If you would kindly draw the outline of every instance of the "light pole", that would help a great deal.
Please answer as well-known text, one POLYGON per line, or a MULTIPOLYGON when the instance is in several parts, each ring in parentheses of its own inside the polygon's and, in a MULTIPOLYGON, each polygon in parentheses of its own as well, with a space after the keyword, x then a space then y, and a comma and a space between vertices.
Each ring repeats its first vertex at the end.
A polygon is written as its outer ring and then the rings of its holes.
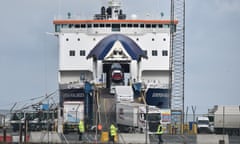
POLYGON ((145 144, 149 143, 148 142, 148 114, 149 108, 147 104, 146 107, 146 124, 145 122, 146 126, 145 137, 145 144))

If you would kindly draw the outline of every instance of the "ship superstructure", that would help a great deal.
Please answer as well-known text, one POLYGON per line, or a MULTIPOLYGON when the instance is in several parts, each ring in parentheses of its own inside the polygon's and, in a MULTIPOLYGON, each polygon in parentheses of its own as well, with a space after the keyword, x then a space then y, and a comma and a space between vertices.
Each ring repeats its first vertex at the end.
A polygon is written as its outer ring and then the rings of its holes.
MULTIPOLYGON (((85 81, 104 82, 108 85, 108 81, 107 78, 109 74, 109 70, 112 63, 117 62, 121 63, 125 71, 124 72, 126 76, 125 79, 129 79, 131 81, 143 81, 147 83, 156 81, 155 82, 168 85, 169 81, 169 67, 170 45, 170 28, 171 20, 138 20, 126 19, 126 16, 120 8, 120 1, 111 1, 110 5, 106 8, 102 6, 101 10, 101 14, 96 14, 93 20, 78 20, 74 19, 54 20, 55 30, 59 38, 59 83, 61 84, 85 81)), ((174 25, 176 25, 178 21, 174 21, 174 25)))

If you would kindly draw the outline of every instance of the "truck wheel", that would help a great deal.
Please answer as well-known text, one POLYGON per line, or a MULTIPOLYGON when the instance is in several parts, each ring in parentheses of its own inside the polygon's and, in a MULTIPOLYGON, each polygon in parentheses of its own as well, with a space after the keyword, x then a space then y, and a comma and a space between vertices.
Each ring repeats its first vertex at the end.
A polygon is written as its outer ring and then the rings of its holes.
POLYGON ((131 127, 128 129, 128 133, 136 133, 136 129, 133 127, 131 127))
POLYGON ((136 133, 137 131, 134 127, 133 129, 133 133, 136 133))
POLYGON ((133 129, 135 128, 129 127, 128 129, 128 133, 133 133, 134 130, 133 129))

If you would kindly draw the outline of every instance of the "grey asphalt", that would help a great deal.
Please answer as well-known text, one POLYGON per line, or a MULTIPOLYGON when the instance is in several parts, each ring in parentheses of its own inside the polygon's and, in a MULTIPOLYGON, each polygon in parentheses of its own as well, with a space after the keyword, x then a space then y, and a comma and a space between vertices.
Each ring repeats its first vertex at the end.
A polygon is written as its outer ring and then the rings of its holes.
MULTIPOLYGON (((197 143, 197 139, 198 135, 172 135, 164 134, 163 137, 164 143, 162 144, 206 144, 211 144, 206 142, 210 141, 209 142, 213 141, 214 135, 208 135, 205 137, 200 137, 200 141, 204 142, 202 143, 197 143)), ((124 144, 145 144, 146 142, 145 138, 146 138, 145 134, 134 134, 120 133, 119 136, 119 143, 124 144)), ((98 138, 97 142, 96 139, 95 134, 91 133, 93 134, 85 134, 84 137, 84 141, 87 143, 105 143, 100 141, 101 136, 99 135, 97 136, 98 138)), ((77 133, 72 133, 65 135, 65 136, 69 143, 80 143, 82 142, 78 141, 78 137, 77 133)), ((229 144, 236 144, 240 144, 240 136, 230 136, 229 139, 229 144)), ((148 140, 147 140, 149 144, 158 144, 158 139, 156 135, 149 135, 148 140)), ((225 142, 225 144, 228 144, 226 141, 225 142)), ((218 144, 220 143, 215 143, 218 144)))

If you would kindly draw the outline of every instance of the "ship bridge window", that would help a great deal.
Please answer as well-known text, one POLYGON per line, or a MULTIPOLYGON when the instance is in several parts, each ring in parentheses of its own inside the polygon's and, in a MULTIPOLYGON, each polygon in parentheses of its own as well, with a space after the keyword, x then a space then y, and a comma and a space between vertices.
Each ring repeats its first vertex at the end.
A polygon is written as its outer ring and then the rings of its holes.
POLYGON ((134 24, 133 27, 137 28, 138 26, 138 24, 134 24))
POLYGON ((122 25, 120 26, 125 28, 126 26, 126 24, 120 24, 122 25))
POLYGON ((97 27, 96 28, 100 26, 98 24, 94 24, 93 27, 97 27))
POLYGON ((55 32, 60 32, 60 25, 55 25, 55 32))
POLYGON ((161 24, 158 25, 159 28, 163 28, 163 25, 161 24))
POLYGON ((73 24, 69 24, 68 27, 71 28, 72 28, 73 24))
POLYGON ((85 56, 86 54, 85 50, 80 50, 80 56, 85 56))
POLYGON ((152 56, 158 56, 158 51, 156 50, 152 50, 152 56))
POLYGON ((87 24, 87 27, 90 28, 92 27, 92 24, 87 24))
POLYGON ((111 24, 106 24, 106 27, 111 27, 111 24))
POLYGON ((69 56, 75 56, 75 50, 70 50, 69 52, 69 56))
POLYGON ((156 28, 156 24, 152 24, 152 28, 156 28))
POLYGON ((120 31, 120 24, 112 24, 112 31, 120 31))
POLYGON ((140 27, 143 28, 144 28, 144 24, 140 24, 140 27))
POLYGON ((151 24, 146 24, 145 28, 146 27, 147 28, 151 28, 151 24))
POLYGON ((74 27, 76 28, 80 28, 80 25, 79 24, 75 24, 74 27))
POLYGON ((162 56, 168 56, 168 51, 167 50, 163 50, 162 52, 162 56))
POLYGON ((104 26, 104 24, 100 24, 100 27, 103 28, 104 26))
POLYGON ((132 24, 128 24, 127 27, 131 28, 132 26, 132 24))
POLYGON ((81 24, 81 28, 86 28, 86 24, 81 24))

